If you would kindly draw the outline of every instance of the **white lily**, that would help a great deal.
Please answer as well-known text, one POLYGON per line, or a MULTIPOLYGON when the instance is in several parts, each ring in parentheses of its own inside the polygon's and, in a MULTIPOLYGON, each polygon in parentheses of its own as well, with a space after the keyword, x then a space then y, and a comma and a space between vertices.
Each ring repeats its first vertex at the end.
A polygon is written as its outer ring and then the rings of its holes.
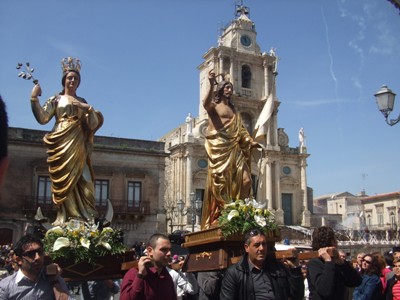
POLYGON ((100 243, 98 243, 108 250, 111 250, 111 246, 108 242, 104 242, 104 241, 100 243))
POLYGON ((50 233, 52 233, 63 234, 63 229, 59 226, 55 226, 57 227, 54 227, 50 229, 46 232, 46 236, 50 233))
POLYGON ((236 204, 239 204, 241 206, 245 205, 245 202, 242 200, 236 200, 236 204))
POLYGON ((102 235, 108 233, 112 233, 115 231, 110 227, 107 227, 103 228, 103 229, 101 233, 102 235))
POLYGON ((90 224, 85 222, 85 226, 91 231, 93 232, 97 231, 98 227, 99 227, 99 223, 95 224, 94 222, 94 224, 90 224))
POLYGON ((224 208, 233 207, 237 204, 235 202, 231 202, 226 204, 225 203, 224 208))
POLYGON ((266 222, 265 217, 264 217, 260 215, 255 215, 254 218, 257 224, 263 227, 266 226, 266 222))
POLYGON ((89 249, 90 245, 90 240, 86 238, 82 238, 84 237, 80 238, 80 242, 82 246, 88 249, 89 249))
POLYGON ((53 251, 57 251, 62 248, 65 247, 69 247, 70 245, 70 240, 69 242, 68 238, 63 237, 59 237, 54 243, 53 247, 53 251))
POLYGON ((232 218, 237 217, 239 216, 239 212, 236 210, 231 210, 228 215, 227 218, 229 222, 232 218))

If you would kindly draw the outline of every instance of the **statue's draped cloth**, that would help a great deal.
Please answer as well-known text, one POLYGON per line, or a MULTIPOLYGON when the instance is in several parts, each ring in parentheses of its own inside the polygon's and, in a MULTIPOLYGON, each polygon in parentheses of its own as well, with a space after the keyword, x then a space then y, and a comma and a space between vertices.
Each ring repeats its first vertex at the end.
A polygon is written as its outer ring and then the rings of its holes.
POLYGON ((233 119, 221 129, 207 132, 205 146, 208 156, 208 169, 207 182, 203 205, 202 222, 202 229, 206 229, 217 225, 217 221, 222 209, 224 208, 224 204, 240 198, 242 190, 243 172, 246 167, 250 174, 250 160, 251 138, 246 128, 244 127, 239 113, 236 113, 233 119))
POLYGON ((85 113, 73 107, 65 97, 59 95, 58 99, 50 98, 41 110, 37 107, 35 116, 44 123, 50 119, 52 115, 56 114, 57 120, 52 132, 45 135, 44 140, 48 148, 47 151, 48 156, 47 161, 49 165, 49 171, 52 184, 52 198, 57 208, 57 216, 56 221, 52 224, 57 225, 67 222, 70 219, 77 219, 89 222, 93 222, 98 216, 95 205, 94 175, 90 157, 92 150, 94 135, 95 131, 103 124, 103 118, 100 112, 96 111, 89 113, 85 113))

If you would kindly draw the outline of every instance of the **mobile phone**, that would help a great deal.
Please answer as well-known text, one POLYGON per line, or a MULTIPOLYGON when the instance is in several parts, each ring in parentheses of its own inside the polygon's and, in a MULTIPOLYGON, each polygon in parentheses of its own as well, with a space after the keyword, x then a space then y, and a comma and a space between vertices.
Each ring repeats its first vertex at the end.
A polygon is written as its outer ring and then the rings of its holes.
POLYGON ((153 267, 154 266, 153 259, 149 257, 151 260, 151 261, 145 263, 145 267, 148 268, 153 267))
POLYGON ((46 275, 51 276, 57 275, 58 273, 57 265, 52 263, 46 266, 46 275))

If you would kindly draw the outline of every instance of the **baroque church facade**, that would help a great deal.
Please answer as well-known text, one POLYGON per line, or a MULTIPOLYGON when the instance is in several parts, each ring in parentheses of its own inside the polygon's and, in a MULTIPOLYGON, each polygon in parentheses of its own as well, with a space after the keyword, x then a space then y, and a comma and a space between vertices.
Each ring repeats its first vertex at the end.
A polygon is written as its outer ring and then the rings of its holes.
POLYGON ((278 108, 280 103, 277 97, 276 87, 277 65, 278 59, 273 48, 269 53, 262 52, 257 42, 257 35, 254 22, 249 18, 249 8, 242 6, 237 6, 235 19, 223 29, 215 47, 211 47, 203 56, 203 61, 198 67, 200 75, 200 96, 198 116, 193 118, 189 112, 185 123, 162 137, 160 141, 165 142, 165 150, 169 154, 166 159, 164 204, 169 231, 188 228, 187 224, 195 225, 198 230, 200 211, 193 208, 196 200, 202 202, 207 176, 207 156, 204 146, 205 139, 204 135, 208 125, 208 117, 202 103, 205 97, 208 80, 208 73, 212 70, 217 74, 228 75, 234 89, 232 100, 235 107, 240 113, 247 129, 253 137, 254 127, 265 105, 270 105, 272 113, 262 129, 265 133, 261 142, 265 148, 263 158, 260 151, 253 152, 251 165, 254 197, 275 213, 275 219, 279 225, 300 225, 309 227, 312 207, 312 190, 307 187, 306 167, 308 154, 303 137, 298 136, 301 142, 298 147, 290 147, 288 137, 283 128, 278 128, 278 108))

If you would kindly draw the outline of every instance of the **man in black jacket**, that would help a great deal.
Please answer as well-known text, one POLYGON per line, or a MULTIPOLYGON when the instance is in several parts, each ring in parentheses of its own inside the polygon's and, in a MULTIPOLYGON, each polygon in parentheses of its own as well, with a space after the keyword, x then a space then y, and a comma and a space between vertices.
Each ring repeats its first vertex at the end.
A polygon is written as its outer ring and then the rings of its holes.
POLYGON ((238 263, 228 268, 223 279, 220 296, 220 300, 248 300, 268 299, 285 300, 289 299, 294 300, 298 300, 303 299, 304 293, 304 283, 300 266, 295 266, 290 261, 285 265, 270 256, 267 257, 267 241, 264 231, 257 229, 253 229, 246 234, 244 247, 246 252, 238 263))

